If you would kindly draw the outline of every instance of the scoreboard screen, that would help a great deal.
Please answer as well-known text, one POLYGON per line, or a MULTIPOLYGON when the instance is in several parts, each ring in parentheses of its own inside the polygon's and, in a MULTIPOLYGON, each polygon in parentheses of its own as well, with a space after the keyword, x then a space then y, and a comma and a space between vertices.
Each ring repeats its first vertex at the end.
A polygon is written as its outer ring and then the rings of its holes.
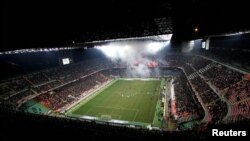
POLYGON ((202 48, 205 49, 206 43, 205 41, 202 41, 202 48))
POLYGON ((69 58, 63 58, 62 61, 63 65, 66 65, 70 63, 70 62, 69 58))

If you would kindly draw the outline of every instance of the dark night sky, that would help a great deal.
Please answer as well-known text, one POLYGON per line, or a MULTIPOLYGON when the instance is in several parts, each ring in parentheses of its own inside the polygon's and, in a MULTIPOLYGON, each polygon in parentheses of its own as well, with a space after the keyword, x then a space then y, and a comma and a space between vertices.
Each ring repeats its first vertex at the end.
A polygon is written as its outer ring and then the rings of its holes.
POLYGON ((201 36, 211 34, 227 32, 249 29, 248 14, 247 7, 248 5, 239 1, 222 3, 205 0, 158 0, 160 1, 153 0, 143 1, 145 2, 137 1, 118 0, 102 1, 92 0, 88 2, 85 0, 81 2, 58 0, 52 2, 43 0, 27 1, 9 1, 5 0, 1 2, 1 32, 2 37, 1 40, 1 50, 7 50, 25 48, 52 46, 60 46, 70 44, 74 40, 81 41, 86 32, 91 32, 98 33, 100 30, 116 32, 128 26, 137 26, 142 20, 151 19, 155 17, 168 16, 170 15, 173 19, 174 33, 176 40, 180 39, 184 39, 196 36, 201 36), (198 35, 193 34, 193 29, 197 26, 200 30, 198 35), (168 2, 172 6, 169 10, 168 2))

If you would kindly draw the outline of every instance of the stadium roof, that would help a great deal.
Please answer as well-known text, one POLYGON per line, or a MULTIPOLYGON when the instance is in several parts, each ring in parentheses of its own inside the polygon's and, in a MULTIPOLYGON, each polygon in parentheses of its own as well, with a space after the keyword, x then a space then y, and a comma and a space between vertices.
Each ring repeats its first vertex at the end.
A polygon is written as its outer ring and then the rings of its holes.
POLYGON ((147 35, 159 34, 155 19, 165 18, 166 22, 162 25, 167 25, 165 28, 168 33, 173 33, 173 40, 183 40, 202 37, 206 35, 243 31, 249 29, 250 25, 248 18, 247 3, 236 1, 217 2, 206 0, 159 0, 135 1, 119 0, 101 1, 93 0, 89 1, 85 0, 80 2, 70 1, 47 1, 43 0, 39 1, 20 1, 12 2, 5 0, 1 2, 1 17, 2 21, 1 32, 3 37, 2 40, 1 51, 28 48, 55 47, 65 46, 74 42, 79 43, 94 40, 103 40, 115 38, 126 37, 124 38, 143 36, 145 31, 150 33, 147 35), (199 29, 198 32, 194 32, 195 28, 199 29))

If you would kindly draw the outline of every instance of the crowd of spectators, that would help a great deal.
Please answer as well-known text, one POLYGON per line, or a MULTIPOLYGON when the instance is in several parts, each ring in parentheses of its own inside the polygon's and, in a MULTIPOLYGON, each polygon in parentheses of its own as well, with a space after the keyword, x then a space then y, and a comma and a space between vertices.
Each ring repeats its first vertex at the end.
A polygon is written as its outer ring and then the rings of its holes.
POLYGON ((48 90, 59 86, 70 82, 80 78, 84 76, 99 70, 106 68, 108 68, 114 64, 109 60, 101 59, 103 60, 97 59, 85 61, 82 62, 69 65, 61 66, 40 71, 11 78, 9 78, 5 80, 1 80, 0 86, 0 93, 1 93, 0 97, 3 99, 8 99, 13 95, 20 92, 32 89, 36 91, 38 93, 42 93, 48 91, 48 90))
POLYGON ((208 110, 212 117, 212 122, 216 122, 222 120, 226 115, 228 110, 227 107, 226 103, 220 99, 220 98, 209 86, 201 77, 197 76, 197 77, 191 80, 190 81, 192 85, 195 90, 199 95, 201 98, 203 102, 207 107, 208 110))
POLYGON ((96 73, 91 75, 90 75, 81 79, 65 85, 62 87, 60 87, 52 91, 48 91, 47 93, 40 95, 37 97, 35 99, 43 104, 53 110, 57 110, 62 107, 69 104, 73 101, 78 99, 83 94, 89 94, 86 92, 98 85, 100 85, 108 80, 108 78, 100 73, 96 73))
POLYGON ((170 55, 166 55, 162 60, 160 65, 175 67, 180 67, 186 63, 187 61, 193 58, 193 56, 184 55, 180 55, 178 54, 174 55, 168 54, 170 55))
POLYGON ((250 82, 249 80, 243 80, 228 88, 227 92, 226 92, 225 96, 228 100, 231 105, 232 113, 231 111, 230 119, 233 121, 237 121, 244 118, 250 118, 250 82))
POLYGON ((14 104, 18 104, 18 102, 24 98, 33 94, 34 94, 32 90, 26 90, 24 91, 19 93, 12 96, 8 99, 8 101, 14 104))
POLYGON ((233 120, 234 122, 245 118, 245 119, 249 119, 250 117, 250 100, 248 99, 249 100, 242 101, 238 103, 236 103, 233 105, 232 106, 232 111, 230 116, 230 120, 233 120))
POLYGON ((198 52, 201 54, 208 57, 233 66, 241 69, 250 71, 249 51, 249 50, 240 49, 239 50, 237 45, 237 49, 224 48, 218 47, 220 48, 213 48, 208 51, 204 51, 198 52))
POLYGON ((189 61, 187 61, 191 63, 189 64, 193 64, 191 65, 197 70, 201 69, 202 68, 203 68, 209 64, 213 63, 212 62, 212 61, 199 56, 195 56, 189 61))
POLYGON ((194 89, 200 94, 204 93, 206 91, 210 90, 210 87, 209 86, 201 77, 197 76, 189 81, 191 82, 191 83, 194 89))
POLYGON ((186 74, 188 76, 196 71, 189 65, 191 64, 185 64, 181 67, 185 70, 184 71, 186 74))
POLYGON ((175 95, 177 116, 179 117, 178 122, 188 122, 189 120, 202 119, 204 116, 204 111, 201 106, 201 105, 198 101, 197 97, 196 97, 188 84, 187 79, 183 73, 181 72, 180 71, 179 75, 174 78, 174 83, 173 81, 175 95))
POLYGON ((49 81, 49 79, 45 76, 43 72, 38 72, 30 74, 29 74, 26 76, 25 76, 28 81, 31 81, 29 82, 33 85, 37 85, 45 83, 49 81))
POLYGON ((233 70, 223 66, 219 64, 217 65, 210 68, 210 69, 203 73, 203 76, 210 80, 214 86, 215 86, 220 89, 223 89, 232 85, 238 82, 243 79, 242 78, 243 74, 239 72, 233 70))
POLYGON ((46 92, 49 90, 53 88, 55 88, 63 84, 61 81, 54 80, 56 81, 51 81, 43 85, 36 87, 35 88, 36 91, 39 92, 43 92, 41 93, 46 92))
POLYGON ((224 101, 220 100, 217 100, 215 101, 208 106, 208 109, 210 113, 212 116, 212 121, 210 122, 216 123, 222 121, 223 119, 226 115, 228 111, 227 106, 227 105, 224 101))
POLYGON ((249 111, 250 107, 249 103, 250 99, 248 99, 250 96, 250 80, 243 80, 243 73, 239 72, 228 67, 222 65, 218 63, 212 62, 212 61, 199 56, 195 56, 185 64, 182 67, 186 74, 189 75, 195 72, 199 73, 199 75, 196 75, 190 79, 190 81, 193 87, 198 93, 201 98, 205 104, 208 104, 209 111, 212 116, 212 121, 217 121, 221 120, 227 113, 227 107, 226 103, 222 101, 218 95, 222 95, 218 91, 214 92, 207 83, 208 81, 212 85, 218 90, 222 90, 226 89, 225 97, 228 102, 231 108, 231 112, 227 121, 236 121, 241 120, 245 118, 250 118, 249 111), (199 70, 213 63, 214 64, 200 72, 199 70), (200 77, 201 74, 204 78, 200 77), (196 70, 192 69, 195 68, 196 70))
POLYGON ((15 93, 24 89, 27 89, 30 85, 31 84, 27 81, 25 79, 23 76, 17 76, 17 77, 6 79, 8 80, 1 80, 1 85, 0 83, 1 87, 0 92, 2 95, 6 95, 8 97, 10 95, 15 94, 15 93))
MULTIPOLYGON (((130 77, 159 77, 171 75, 172 74, 160 67, 175 67, 182 68, 186 75, 190 75, 194 73, 197 73, 194 78, 190 79, 191 85, 202 99, 204 103, 209 105, 209 108, 213 116, 220 115, 217 119, 222 119, 226 112, 219 112, 222 111, 227 111, 225 104, 209 86, 206 81, 210 81, 212 85, 220 90, 229 87, 229 89, 225 96, 232 104, 239 102, 237 105, 238 109, 242 109, 242 107, 248 107, 239 103, 245 98, 249 98, 249 80, 241 81, 243 74, 220 64, 213 62, 215 65, 207 69, 201 73, 197 71, 212 63, 212 61, 199 56, 179 55, 167 55, 162 59, 156 58, 158 65, 161 69, 157 68, 148 68, 149 72, 147 75, 144 75, 133 73, 136 68, 129 66, 130 65, 119 60, 114 61, 107 59, 100 59, 88 60, 81 62, 63 66, 48 69, 28 74, 25 74, 4 80, 1 80, 0 87, 0 98, 15 104, 20 100, 25 98, 30 95, 37 94, 42 94, 35 99, 41 101, 50 108, 54 110, 58 109, 75 100, 79 97, 80 94, 92 88, 98 84, 107 81, 107 77, 123 77, 121 78, 130 77), (96 73, 101 70, 101 73, 96 73), (88 75, 93 73, 93 75, 88 76, 88 75), (202 78, 198 75, 204 76, 202 78)), ((186 78, 179 77, 178 80, 181 85, 176 85, 176 92, 181 94, 192 95, 187 90, 186 84, 184 84, 186 78)), ((183 100, 183 97, 179 97, 180 101, 177 106, 182 107, 191 101, 190 97, 186 97, 187 101, 183 100)), ((188 109, 183 109, 188 113, 195 113, 188 109)), ((191 107, 195 107, 191 103, 191 107)))
MULTIPOLYGON (((94 72, 102 69, 114 67, 126 67, 128 64, 118 60, 114 62, 110 60, 106 59, 96 59, 92 60, 88 60, 81 62, 63 66, 61 66, 40 71, 27 74, 23 74, 23 75, 3 80, 1 80, 0 87, 1 85, 0 89, 1 97, 7 97, 18 92, 23 90, 32 88, 36 89, 38 93, 42 91, 46 91, 50 88, 47 83, 51 83, 49 82, 54 81, 60 82, 57 84, 63 83, 65 83, 64 84, 79 78, 83 76, 94 72)), ((180 66, 185 63, 185 61, 193 57, 189 56, 173 55, 167 55, 164 60, 159 61, 159 66, 180 66)))
POLYGON ((250 81, 248 80, 244 80, 228 88, 227 92, 226 92, 225 96, 231 104, 233 104, 241 101, 250 97, 250 81))

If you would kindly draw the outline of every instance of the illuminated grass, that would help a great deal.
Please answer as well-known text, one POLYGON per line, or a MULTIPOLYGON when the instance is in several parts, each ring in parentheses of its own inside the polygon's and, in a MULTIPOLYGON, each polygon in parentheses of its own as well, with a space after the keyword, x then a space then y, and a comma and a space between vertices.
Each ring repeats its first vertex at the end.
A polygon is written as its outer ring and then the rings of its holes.
POLYGON ((160 80, 150 80, 146 81, 140 80, 118 80, 110 86, 105 89, 93 98, 81 105, 76 108, 70 112, 72 115, 83 116, 91 116, 101 118, 99 117, 109 116, 113 119, 129 121, 149 123, 152 124, 155 113, 156 105, 159 94, 160 88, 160 80))

